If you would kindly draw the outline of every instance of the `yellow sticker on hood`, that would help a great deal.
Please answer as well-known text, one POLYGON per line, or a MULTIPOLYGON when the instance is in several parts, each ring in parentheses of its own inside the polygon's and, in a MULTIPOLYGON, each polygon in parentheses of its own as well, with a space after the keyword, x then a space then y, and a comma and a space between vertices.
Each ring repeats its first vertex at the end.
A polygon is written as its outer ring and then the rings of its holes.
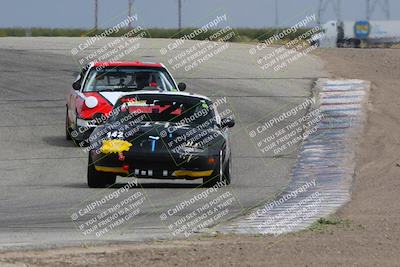
POLYGON ((114 140, 104 140, 103 143, 102 147, 100 149, 101 152, 105 154, 118 153, 125 152, 123 151, 128 151, 132 145, 132 143, 122 140, 116 139, 112 139, 114 140))

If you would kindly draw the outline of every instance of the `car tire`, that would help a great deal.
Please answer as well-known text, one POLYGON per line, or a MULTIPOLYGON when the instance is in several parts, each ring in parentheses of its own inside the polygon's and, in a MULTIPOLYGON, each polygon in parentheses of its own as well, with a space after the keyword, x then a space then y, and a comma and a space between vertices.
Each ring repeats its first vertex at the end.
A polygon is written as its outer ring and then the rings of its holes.
POLYGON ((79 143, 76 139, 75 142, 79 147, 88 147, 90 144, 91 143, 87 140, 79 141, 79 143))
POLYGON ((65 134, 66 140, 70 141, 71 139, 72 141, 72 137, 70 133, 71 132, 71 128, 69 126, 68 111, 68 106, 66 109, 66 113, 65 128, 65 134))
POLYGON ((114 184, 116 180, 116 175, 107 173, 99 172, 96 170, 91 157, 90 152, 89 154, 88 166, 87 173, 87 181, 88 187, 93 188, 105 188, 110 185, 114 184))
MULTIPOLYGON (((66 124, 65 128, 66 140, 71 140, 74 142, 75 146, 82 147, 88 147, 90 144, 91 143, 87 140, 79 140, 74 138, 71 133, 75 131, 76 132, 77 130, 72 129, 74 128, 69 127, 68 114, 68 108, 67 106, 66 124)), ((75 124, 76 126, 76 121, 75 124)))
POLYGON ((220 159, 217 170, 219 171, 214 171, 213 175, 211 177, 203 178, 203 186, 206 187, 212 187, 218 184, 218 182, 222 182, 224 181, 228 186, 231 182, 231 158, 230 156, 228 162, 225 167, 226 168, 223 168, 222 163, 222 150, 220 153, 220 159))
POLYGON ((230 185, 231 183, 232 164, 231 156, 229 156, 229 159, 227 165, 226 165, 223 173, 224 175, 224 180, 225 180, 227 185, 230 185))

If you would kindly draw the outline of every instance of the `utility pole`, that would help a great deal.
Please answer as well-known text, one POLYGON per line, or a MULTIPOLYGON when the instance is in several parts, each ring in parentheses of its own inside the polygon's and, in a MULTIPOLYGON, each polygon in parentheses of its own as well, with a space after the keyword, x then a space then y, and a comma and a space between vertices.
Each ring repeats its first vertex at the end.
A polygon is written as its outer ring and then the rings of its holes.
POLYGON ((385 0, 384 7, 386 8, 386 12, 385 16, 386 14, 386 19, 389 20, 390 20, 390 4, 389 0, 385 0))
POLYGON ((182 28, 182 0, 178 0, 178 27, 180 31, 182 28))
POLYGON ((385 0, 383 6, 385 11, 385 15, 387 20, 390 20, 390 4, 389 0, 385 0))
POLYGON ((275 0, 275 27, 278 28, 279 26, 279 13, 278 0, 275 0))
MULTIPOLYGON (((128 14, 129 20, 132 15, 132 9, 134 1, 135 0, 128 0, 128 14)), ((132 29, 132 22, 130 21, 128 25, 128 28, 131 29, 132 29)))
POLYGON ((341 0, 319 0, 318 13, 317 17, 317 22, 320 26, 323 13, 327 10, 328 6, 331 5, 335 14, 337 22, 342 20, 341 13, 342 13, 341 6, 341 0))
POLYGON ((338 21, 342 21, 342 0, 337 0, 335 8, 334 8, 336 15, 338 21))
POLYGON ((95 23, 94 27, 97 32, 98 28, 98 0, 95 0, 95 13, 94 11, 95 15, 95 21, 94 25, 95 23))
POLYGON ((366 19, 369 20, 370 20, 373 14, 376 9, 377 5, 379 5, 384 14, 386 19, 389 20, 390 18, 390 5, 389 0, 366 0, 366 19))
POLYGON ((371 4, 370 0, 366 0, 366 20, 367 20, 369 21, 371 17, 371 15, 370 8, 371 4))

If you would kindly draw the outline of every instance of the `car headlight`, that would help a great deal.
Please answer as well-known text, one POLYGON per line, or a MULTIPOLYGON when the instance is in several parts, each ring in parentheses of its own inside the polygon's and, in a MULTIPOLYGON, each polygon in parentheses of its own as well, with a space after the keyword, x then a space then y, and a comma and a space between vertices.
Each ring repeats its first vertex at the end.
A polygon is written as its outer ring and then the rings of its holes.
POLYGON ((91 109, 96 107, 98 105, 98 101, 96 97, 92 96, 90 96, 86 98, 85 101, 85 105, 89 108, 91 109))

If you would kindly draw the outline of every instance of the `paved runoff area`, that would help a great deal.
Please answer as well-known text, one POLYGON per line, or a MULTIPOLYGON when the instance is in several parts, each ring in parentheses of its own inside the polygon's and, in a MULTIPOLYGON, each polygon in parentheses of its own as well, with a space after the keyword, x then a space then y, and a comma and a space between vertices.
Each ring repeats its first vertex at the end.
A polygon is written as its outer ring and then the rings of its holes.
MULTIPOLYGON (((200 187, 200 181, 170 181, 145 179, 137 181, 119 177, 115 185, 105 190, 88 188, 86 184, 87 152, 65 140, 64 128, 66 96, 81 66, 75 56, 75 48, 88 38, 1 38, 0 43, 0 104, 0 163, 1 189, 0 247, 41 246, 179 238, 184 237, 216 225, 223 225, 235 218, 250 214, 255 209, 284 194, 307 185, 306 193, 319 192, 326 202, 332 199, 330 188, 336 184, 349 183, 352 166, 344 166, 339 157, 340 152, 351 156, 352 148, 340 138, 351 131, 341 119, 323 118, 319 123, 317 114, 310 114, 322 101, 321 115, 337 113, 350 115, 351 111, 335 111, 339 106, 327 103, 338 97, 340 103, 359 98, 355 92, 345 97, 336 92, 348 87, 329 81, 321 82, 318 95, 312 89, 317 78, 328 77, 319 58, 309 55, 298 57, 279 71, 269 68, 261 68, 257 62, 265 53, 272 52, 275 48, 267 48, 259 54, 249 53, 250 45, 225 43, 210 57, 206 57, 200 62, 183 67, 174 62, 181 52, 194 47, 200 42, 188 41, 172 51, 164 50, 174 40, 162 39, 138 39, 135 49, 121 59, 164 62, 178 82, 187 82, 188 91, 209 96, 235 115, 236 125, 231 131, 231 140, 233 160, 231 185, 207 189, 200 187), (113 217, 103 218, 109 209, 127 203, 136 209, 124 215, 125 221, 112 222, 113 217), (302 135, 316 124, 329 128, 332 122, 341 129, 320 129, 316 132, 311 132, 306 142, 302 145, 302 135), (341 169, 321 176, 321 172, 333 167, 326 160, 331 157, 341 169), (333 148, 325 143, 326 138, 338 138, 337 147, 333 148), (100 203, 105 199, 107 203, 96 207, 93 203, 100 203), (112 227, 100 229, 108 222, 112 227), (322 163, 315 162, 319 158, 323 158, 322 163), (79 217, 83 213, 92 217, 79 217)), ((105 38, 93 44, 85 53, 91 53, 116 39, 105 38)), ((341 198, 347 199, 348 188, 344 186, 341 198)), ((280 209, 292 202, 286 201, 280 209)))

